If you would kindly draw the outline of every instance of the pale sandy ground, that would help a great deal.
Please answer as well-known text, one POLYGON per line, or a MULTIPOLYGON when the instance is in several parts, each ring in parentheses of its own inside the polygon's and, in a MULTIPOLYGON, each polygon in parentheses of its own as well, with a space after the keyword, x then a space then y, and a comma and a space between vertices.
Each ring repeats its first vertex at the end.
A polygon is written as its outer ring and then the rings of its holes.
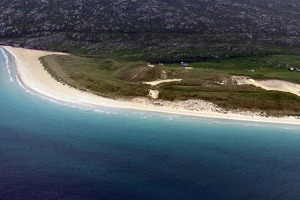
POLYGON ((273 90, 287 92, 292 93, 296 95, 300 96, 300 86, 299 84, 291 83, 286 81, 278 80, 255 80, 247 77, 241 76, 233 76, 232 79, 236 81, 238 85, 243 85, 247 84, 254 85, 258 87, 260 87, 266 90, 273 90))
POLYGON ((148 82, 143 82, 143 84, 147 84, 153 86, 158 85, 162 83, 176 82, 180 82, 183 80, 181 79, 167 79, 165 80, 160 80, 148 82))
POLYGON ((40 57, 53 54, 60 54, 62 53, 57 53, 25 49, 21 48, 6 47, 3 47, 10 52, 14 56, 19 76, 25 86, 43 95, 60 101, 85 105, 103 106, 108 107, 123 108, 167 113, 214 118, 230 119, 250 121, 267 122, 293 124, 300 124, 300 120, 294 117, 274 118, 261 116, 261 113, 254 113, 246 112, 248 113, 226 112, 212 103, 199 100, 193 100, 177 102, 170 102, 158 100, 150 100, 146 98, 137 98, 129 100, 114 100, 105 98, 75 89, 58 82, 54 79, 51 76, 43 67, 39 60, 40 57))

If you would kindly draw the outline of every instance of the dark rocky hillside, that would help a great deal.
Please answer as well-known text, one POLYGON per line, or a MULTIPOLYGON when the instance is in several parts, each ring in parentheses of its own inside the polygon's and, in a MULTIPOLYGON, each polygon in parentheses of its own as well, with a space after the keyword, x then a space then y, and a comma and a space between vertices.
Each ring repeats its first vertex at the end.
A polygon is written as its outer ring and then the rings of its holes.
POLYGON ((31 0, 0 0, 0 41, 4 44, 10 44, 32 48, 60 50, 94 54, 99 53, 116 52, 121 55, 127 54, 148 59, 194 59, 199 60, 212 57, 245 55, 276 52, 293 53, 298 52, 300 45, 300 0, 170 0, 31 0))

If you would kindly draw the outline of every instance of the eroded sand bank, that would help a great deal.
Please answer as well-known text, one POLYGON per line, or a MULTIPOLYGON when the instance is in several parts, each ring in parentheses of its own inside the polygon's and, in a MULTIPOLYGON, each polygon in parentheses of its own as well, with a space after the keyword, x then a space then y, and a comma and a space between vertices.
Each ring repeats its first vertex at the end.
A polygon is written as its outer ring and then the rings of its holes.
POLYGON ((300 96, 300 86, 299 84, 291 83, 286 81, 278 80, 255 80, 247 77, 241 76, 233 76, 232 79, 236 81, 238 85, 245 85, 247 84, 252 85, 263 88, 263 89, 268 90, 274 90, 279 91, 292 93, 298 96, 300 96))

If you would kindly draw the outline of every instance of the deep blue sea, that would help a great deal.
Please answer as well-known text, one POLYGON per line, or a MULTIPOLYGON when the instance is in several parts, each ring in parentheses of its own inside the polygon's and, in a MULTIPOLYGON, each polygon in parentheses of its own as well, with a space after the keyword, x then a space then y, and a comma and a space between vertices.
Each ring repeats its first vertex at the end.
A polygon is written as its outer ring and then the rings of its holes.
POLYGON ((300 199, 300 126, 235 121, 192 117, 121 109, 84 107, 59 103, 43 97, 21 87, 16 77, 15 65, 11 56, 0 48, 0 199, 10 200, 19 199, 68 199, 72 200, 83 199, 131 199, 142 200, 146 199, 181 200, 191 199, 204 200, 287 200, 300 199))

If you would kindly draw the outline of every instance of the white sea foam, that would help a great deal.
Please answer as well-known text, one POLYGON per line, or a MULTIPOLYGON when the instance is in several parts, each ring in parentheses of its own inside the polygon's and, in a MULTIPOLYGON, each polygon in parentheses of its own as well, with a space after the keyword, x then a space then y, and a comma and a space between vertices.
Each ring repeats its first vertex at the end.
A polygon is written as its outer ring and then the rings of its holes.
POLYGON ((20 87, 24 89, 25 91, 25 92, 29 93, 34 96, 36 95, 27 89, 25 87, 21 82, 17 76, 16 75, 16 79, 20 87))
POLYGON ((58 104, 58 102, 52 99, 50 99, 48 100, 54 103, 58 104))
POLYGON ((4 58, 5 64, 5 66, 6 68, 11 82, 14 82, 12 76, 11 77, 11 72, 9 64, 9 59, 7 53, 2 49, 4 48, 0 48, 1 53, 4 58))
POLYGON ((104 111, 95 109, 94 112, 104 113, 104 111))

